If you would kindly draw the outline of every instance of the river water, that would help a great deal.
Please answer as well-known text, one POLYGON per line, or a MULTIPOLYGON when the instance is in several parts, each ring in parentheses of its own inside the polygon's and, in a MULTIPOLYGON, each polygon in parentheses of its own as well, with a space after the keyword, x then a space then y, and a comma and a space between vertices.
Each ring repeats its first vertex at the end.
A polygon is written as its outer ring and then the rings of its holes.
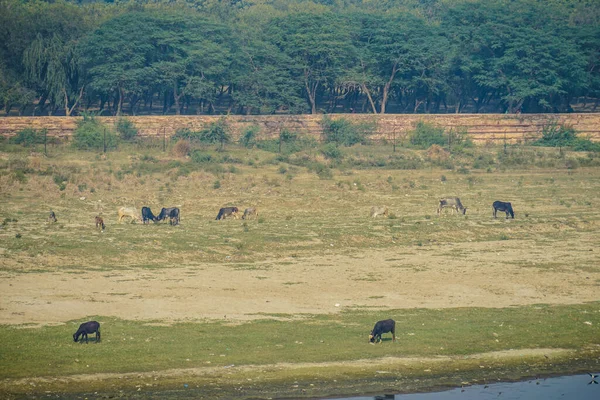
POLYGON ((481 400, 492 399, 501 400, 600 400, 600 377, 594 377, 587 374, 581 375, 565 376, 530 380, 518 382, 507 382, 484 385, 475 385, 438 392, 407 394, 386 394, 378 396, 354 397, 337 398, 336 400, 481 400))

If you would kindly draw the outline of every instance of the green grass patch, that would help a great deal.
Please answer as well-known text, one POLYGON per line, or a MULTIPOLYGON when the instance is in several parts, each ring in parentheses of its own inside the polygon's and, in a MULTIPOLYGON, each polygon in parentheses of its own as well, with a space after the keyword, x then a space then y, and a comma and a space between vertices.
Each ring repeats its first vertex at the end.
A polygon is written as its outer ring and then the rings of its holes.
POLYGON ((180 368, 215 366, 344 361, 392 356, 405 357, 464 356, 475 354, 512 349, 557 348, 578 350, 598 344, 600 333, 600 303, 571 306, 553 306, 543 305, 498 309, 468 308, 433 310, 427 309, 393 310, 384 312, 362 311, 349 311, 334 315, 306 315, 301 318, 283 321, 268 319, 233 325, 223 322, 178 323, 170 326, 154 326, 147 323, 99 317, 93 318, 101 322, 102 342, 88 344, 74 343, 71 336, 81 321, 70 322, 65 325, 36 328, 0 326, 0 379, 110 372, 118 373, 152 371, 180 368), (367 343, 367 336, 376 320, 392 317, 397 321, 397 343, 392 343, 390 335, 384 335, 383 344, 372 346, 367 343))

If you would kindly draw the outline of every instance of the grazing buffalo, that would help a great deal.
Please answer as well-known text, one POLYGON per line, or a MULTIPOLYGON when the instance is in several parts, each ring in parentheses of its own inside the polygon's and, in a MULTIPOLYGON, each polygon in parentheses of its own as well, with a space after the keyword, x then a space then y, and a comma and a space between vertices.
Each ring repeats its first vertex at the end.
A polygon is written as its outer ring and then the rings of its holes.
POLYGON ((142 220, 143 224, 149 223, 149 221, 157 222, 157 217, 154 215, 149 207, 142 207, 141 213, 142 217, 142 220))
POLYGON ((370 215, 372 218, 376 218, 377 216, 382 215, 387 217, 388 215, 388 208, 384 206, 381 207, 373 206, 370 211, 370 215))
POLYGON ((101 228, 101 230, 103 230, 105 229, 105 225, 102 217, 98 216, 95 217, 95 222, 96 228, 101 228))
POLYGON ((239 211, 237 207, 223 207, 225 208, 221 208, 216 218, 216 220, 224 219, 229 216, 231 216, 236 219, 238 219, 238 211, 239 211))
POLYGON ((510 214, 510 216, 514 219, 514 212, 512 206, 510 202, 494 201, 492 207, 493 205, 493 217, 496 218, 497 211, 505 212, 506 214, 506 219, 508 219, 510 214))
POLYGON ((135 208, 131 207, 122 207, 118 209, 118 221, 120 224, 124 217, 130 217, 132 222, 136 220, 141 220, 140 216, 135 208))
POLYGON ((437 210, 437 214, 440 215, 442 209, 448 207, 452 209, 450 210, 456 210, 457 214, 458 214, 459 210, 463 215, 467 213, 466 212, 467 208, 463 206, 459 198, 458 197, 455 197, 451 198, 444 198, 439 200, 439 205, 437 210))
POLYGON ((78 342, 79 337, 81 336, 81 342, 85 338, 86 343, 88 343, 88 334, 96 333, 96 342, 100 342, 100 324, 96 321, 91 321, 82 323, 76 333, 73 334, 74 342, 78 342))
POLYGON ((180 221, 180 212, 179 208, 175 207, 171 207, 173 208, 162 208, 160 213, 159 214, 156 218, 157 221, 161 221, 164 219, 169 218, 169 224, 172 225, 178 225, 180 221))
POLYGON ((243 215, 242 214, 242 219, 249 219, 253 214, 257 219, 258 215, 258 212, 256 208, 252 207, 253 208, 246 208, 243 215))
POLYGON ((51 210, 49 214, 48 221, 49 222, 57 222, 57 219, 55 214, 54 211, 51 210))
POLYGON ((378 321, 375 325, 369 336, 369 342, 374 343, 381 342, 381 335, 385 333, 391 332, 392 334, 393 341, 396 341, 395 334, 395 321, 391 319, 386 320, 378 321))

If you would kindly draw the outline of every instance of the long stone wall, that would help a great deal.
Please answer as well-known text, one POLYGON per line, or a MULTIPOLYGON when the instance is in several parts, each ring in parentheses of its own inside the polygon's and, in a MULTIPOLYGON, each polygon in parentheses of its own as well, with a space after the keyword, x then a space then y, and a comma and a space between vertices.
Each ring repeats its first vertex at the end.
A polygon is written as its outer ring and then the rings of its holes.
MULTIPOLYGON (((453 130, 465 130, 475 143, 482 144, 507 141, 511 143, 526 143, 540 136, 543 128, 553 123, 573 126, 580 135, 600 142, 600 114, 584 114, 462 114, 388 114, 384 115, 362 114, 332 114, 327 117, 333 119, 344 118, 354 122, 365 122, 373 126, 373 140, 401 140, 413 129, 417 122, 422 121, 453 130)), ((277 137, 283 128, 302 134, 309 135, 319 138, 322 133, 323 115, 259 116, 235 116, 222 117, 216 116, 151 116, 125 117, 137 127, 140 137, 169 137, 179 129, 186 128, 193 130, 200 130, 221 118, 225 118, 235 139, 249 128, 255 126, 259 128, 259 138, 277 137)), ((80 117, 0 117, 0 135, 11 136, 24 128, 47 129, 50 136, 68 139, 72 134, 80 117)), ((108 127, 114 128, 118 117, 96 117, 108 127)))

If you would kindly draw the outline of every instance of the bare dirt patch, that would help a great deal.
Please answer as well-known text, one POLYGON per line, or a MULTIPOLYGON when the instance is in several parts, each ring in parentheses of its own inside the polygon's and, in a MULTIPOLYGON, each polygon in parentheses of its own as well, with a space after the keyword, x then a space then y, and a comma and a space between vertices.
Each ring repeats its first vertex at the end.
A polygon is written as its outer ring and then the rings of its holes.
POLYGON ((526 240, 433 245, 383 249, 363 249, 354 254, 340 254, 262 261, 249 264, 226 263, 218 264, 191 262, 184 267, 154 270, 132 269, 78 273, 63 272, 15 274, 3 272, 0 284, 0 324, 55 324, 92 315, 110 316, 128 319, 170 322, 209 319, 246 320, 284 314, 290 315, 335 313, 348 308, 379 308, 384 309, 468 307, 505 307, 540 303, 549 304, 574 304, 599 300, 599 269, 588 267, 598 261, 591 234, 576 234, 572 241, 545 245, 526 240))

